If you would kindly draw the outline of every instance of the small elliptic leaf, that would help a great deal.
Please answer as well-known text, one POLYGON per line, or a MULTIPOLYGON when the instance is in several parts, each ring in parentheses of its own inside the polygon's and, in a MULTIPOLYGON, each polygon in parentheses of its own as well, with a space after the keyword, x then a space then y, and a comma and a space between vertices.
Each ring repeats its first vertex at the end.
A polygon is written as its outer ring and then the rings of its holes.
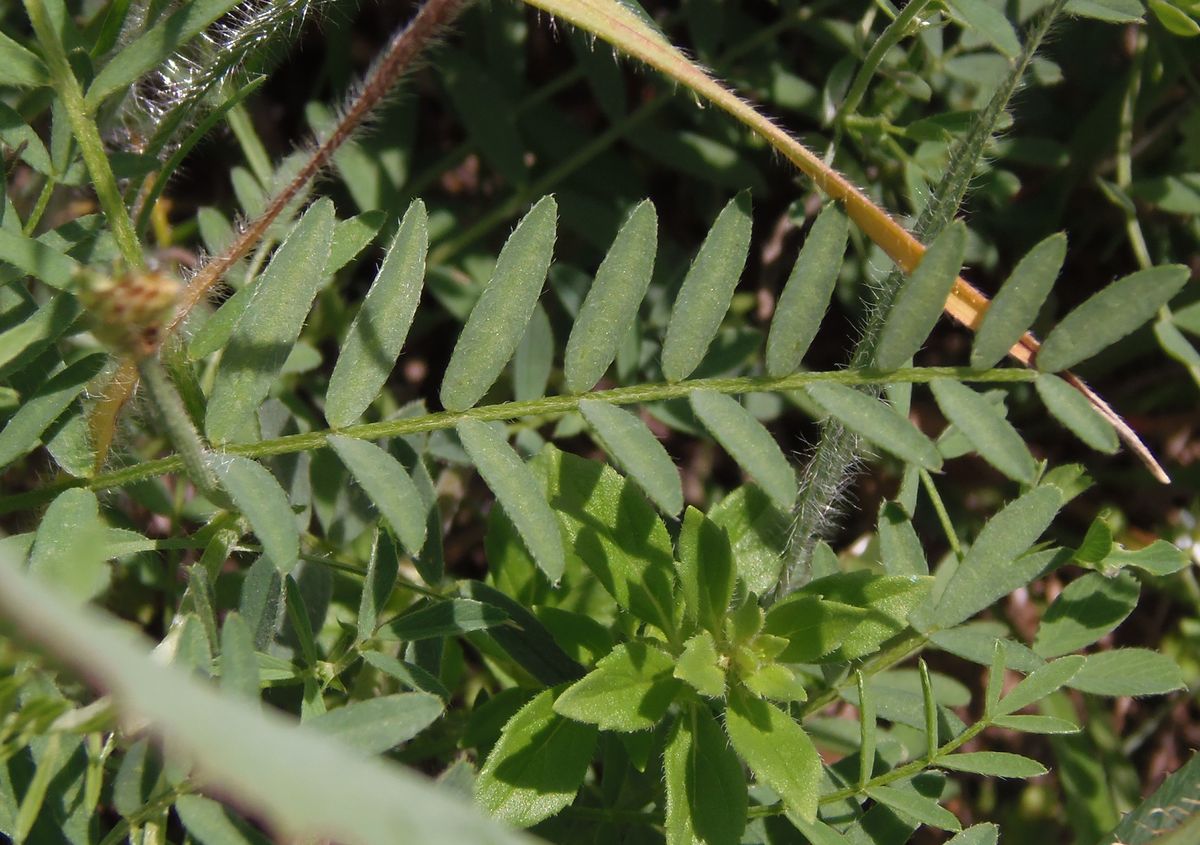
POLYGON ((508 621, 509 616, 497 607, 474 600, 454 598, 435 601, 407 612, 387 623, 378 632, 379 637, 407 641, 416 641, 458 635, 503 624, 508 621))
POLYGON ((993 777, 1030 778, 1046 774, 1047 770, 1041 763, 1023 756, 1005 752, 984 751, 956 753, 939 758, 936 765, 941 768, 993 777))
POLYGON ((966 226, 957 220, 938 236, 928 248, 919 264, 900 289, 879 336, 875 351, 875 366, 884 370, 893 370, 903 366, 919 350, 938 321, 962 265, 966 242, 966 226))
POLYGON ((1105 454, 1114 454, 1119 447, 1118 437, 1113 427, 1095 408, 1082 393, 1057 376, 1045 373, 1035 380, 1036 390, 1046 407, 1055 418, 1087 445, 1105 454))
POLYGON ((458 424, 457 431, 465 449, 513 523, 526 547, 539 567, 553 583, 557 583, 565 568, 565 556, 558 521, 532 472, 500 432, 486 423, 466 418, 458 424))
POLYGON ((974 369, 984 370, 995 366, 1019 340, 1032 324, 1056 279, 1066 256, 1067 240, 1065 234, 1057 233, 1040 242, 1023 257, 997 292, 984 314, 973 344, 970 362, 974 369))
POLYGON ((952 423, 960 430, 980 456, 1011 479, 1025 483, 1032 483, 1037 470, 1035 461, 1022 437, 994 405, 981 394, 958 382, 938 379, 930 384, 938 405, 952 423))
POLYGON ((237 507, 247 519, 262 544, 264 556, 272 562, 279 573, 286 575, 296 565, 299 553, 299 536, 294 515, 286 495, 273 475, 259 463, 249 458, 231 455, 213 455, 209 461, 223 489, 227 491, 237 507))
POLYGON ((821 760, 812 742, 799 724, 781 710, 768 702, 757 699, 742 691, 735 689, 730 698, 726 712, 726 729, 735 750, 746 762, 759 780, 778 794, 789 811, 808 821, 815 821, 822 770, 821 760))
POLYGON ((836 204, 831 203, 819 215, 810 230, 791 273, 779 298, 768 336, 765 355, 768 374, 775 377, 786 376, 797 370, 819 327, 829 303, 841 268, 848 235, 848 220, 836 204))
POLYGON ((616 406, 598 400, 584 400, 579 403, 579 410, 603 449, 664 513, 674 516, 684 507, 682 483, 679 471, 660 441, 637 415, 616 406))
POLYGON ((315 716, 305 721, 305 726, 336 739, 365 754, 379 754, 413 738, 440 717, 444 709, 443 701, 435 695, 417 692, 381 696, 353 702, 315 716))
POLYGON ((1041 666, 1028 674, 1009 694, 1000 700, 994 711, 997 716, 1013 713, 1039 701, 1057 690, 1076 676, 1084 664, 1085 658, 1078 655, 1069 655, 1041 666))
POLYGON ((1055 487, 1043 486, 1030 491, 1012 502, 987 522, 948 583, 934 613, 938 627, 947 629, 959 624, 1013 590, 1023 585, 1038 573, 1029 573, 1015 563, 1049 525, 1063 504, 1061 494, 1055 487))
POLYGON ((991 721, 994 726, 1019 732, 1039 734, 1072 734, 1080 731, 1080 727, 1072 722, 1055 717, 1036 715, 1006 715, 997 717, 991 721))
POLYGON ((1133 696, 1162 695, 1185 687, 1184 677, 1177 663, 1167 655, 1144 648, 1121 648, 1089 655, 1082 667, 1070 680, 1069 685, 1083 692, 1107 696, 1133 696))
POLYGON ((420 299, 424 276, 428 236, 427 214, 423 203, 416 199, 406 213, 375 279, 350 327, 331 376, 325 402, 325 416, 333 428, 345 427, 356 421, 380 392, 399 355, 420 299))
POLYGON ((905 461, 911 462, 925 469, 936 471, 942 467, 942 458, 934 443, 904 416, 885 402, 859 390, 840 384, 811 384, 807 389, 808 394, 850 430, 881 449, 905 461))
POLYGON ((207 436, 216 443, 246 439, 247 427, 278 377, 299 335, 320 285, 330 249, 334 219, 333 203, 326 198, 313 204, 276 252, 267 269, 255 283, 244 312, 234 328, 220 363, 208 406, 205 424, 207 436))
POLYGON ((98 498, 89 490, 76 488, 63 491, 53 500, 43 516, 33 540, 29 558, 29 571, 60 594, 82 602, 93 598, 107 586, 109 579, 104 553, 105 526, 100 515, 98 498))
POLYGON ((449 411, 463 411, 475 405, 494 383, 517 349, 536 305, 552 259, 557 223, 557 206, 553 196, 545 196, 531 209, 516 227, 501 251, 491 278, 471 313, 447 364, 440 391, 442 405, 449 411))
POLYGON ((608 655, 599 661, 590 673, 565 690, 554 703, 555 712, 579 722, 593 724, 603 730, 630 732, 649 729, 655 726, 667 712, 681 686, 673 674, 675 661, 670 655, 647 643, 634 641, 618 646, 608 655))
POLYGON ((744 190, 731 200, 718 216, 694 260, 679 290, 668 325, 662 353, 662 369, 667 381, 674 382, 687 378, 702 361, 728 309, 747 257, 752 226, 750 194, 744 190))
POLYGON ((571 803, 587 771, 596 742, 597 730, 594 726, 573 721, 554 712, 555 690, 547 689, 535 696, 505 724, 499 740, 488 756, 475 782, 476 802, 494 816, 516 827, 528 827, 554 815, 571 803))
POLYGON ((1059 322, 1043 342, 1036 358, 1036 367, 1045 372, 1057 372, 1069 368, 1099 352, 1127 335, 1155 316, 1159 308, 1180 291, 1190 278, 1191 270, 1183 265, 1165 265, 1138 271, 1115 281, 1074 309, 1059 322))
POLYGON ((690 393, 691 407, 705 427, 742 468, 751 476, 778 507, 790 511, 797 494, 797 482, 792 466, 770 433, 735 398, 709 390, 697 390, 690 393))
POLYGON ((1112 578, 1096 573, 1088 573, 1068 584, 1046 611, 1039 626, 1033 647, 1038 656, 1048 659, 1079 650, 1096 641, 1119 625, 1135 608, 1140 593, 1138 580, 1125 572, 1112 578))
POLYGON ((634 208, 621 227, 597 273, 584 301, 567 343, 564 362, 564 371, 568 392, 581 393, 591 390, 604 374, 616 356, 619 345, 633 323, 652 276, 657 246, 657 215, 652 202, 646 199, 634 208))
POLYGON ((414 556, 420 553, 426 537, 426 513, 421 495, 402 464, 386 451, 371 442, 337 435, 329 435, 328 443, 364 490, 409 553, 414 556))
POLYGON ((932 799, 924 796, 912 789, 901 789, 884 785, 871 787, 866 790, 869 797, 909 817, 914 821, 942 830, 961 831, 961 825, 956 816, 932 799))

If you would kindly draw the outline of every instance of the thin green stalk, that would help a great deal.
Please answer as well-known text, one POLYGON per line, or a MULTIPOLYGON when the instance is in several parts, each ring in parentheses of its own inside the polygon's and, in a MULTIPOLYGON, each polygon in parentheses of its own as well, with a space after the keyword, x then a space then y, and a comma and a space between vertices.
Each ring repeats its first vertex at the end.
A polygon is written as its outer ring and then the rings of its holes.
MULTIPOLYGON (((311 431, 253 443, 232 444, 225 448, 226 453, 257 458, 324 448, 329 434, 372 440, 452 428, 463 420, 500 421, 559 415, 575 411, 585 398, 619 405, 648 403, 687 397, 692 390, 708 390, 728 394, 787 391, 822 382, 861 386, 897 383, 924 383, 945 379, 981 383, 1011 383, 1032 381, 1036 373, 1013 368, 977 372, 965 367, 932 367, 888 371, 862 369, 797 373, 782 377, 750 377, 697 379, 668 384, 646 384, 565 396, 554 396, 528 401, 517 401, 481 406, 459 412, 442 411, 414 417, 351 426, 338 430, 311 431)), ((182 457, 173 455, 83 479, 68 479, 25 493, 0 497, 0 514, 26 509, 47 501, 66 488, 84 486, 95 491, 124 486, 184 469, 182 457)))
MULTIPOLYGON (((778 588, 768 599, 781 597, 802 584, 813 546, 826 532, 838 512, 840 499, 855 471, 861 454, 858 438, 834 420, 823 425, 820 441, 807 467, 794 510, 792 541, 778 588)), ((915 226, 915 235, 925 241, 932 240, 952 221, 965 195, 978 164, 1002 114, 1021 83, 1028 68, 1052 25, 1066 5, 1066 0, 1055 0, 1029 32, 1022 53, 1005 82, 998 88, 988 105, 952 153, 948 169, 915 226)), ((868 368, 873 364, 876 341, 905 275, 898 270, 890 274, 877 291, 877 296, 851 359, 851 368, 868 368)))
POLYGON ((934 509, 950 547, 956 557, 961 558, 962 554, 961 546, 952 522, 930 473, 923 468, 919 472, 922 485, 926 492, 934 509))
POLYGON ((82 90, 41 0, 25 0, 25 6, 36 36, 44 55, 53 86, 60 97, 74 136, 78 143, 99 202, 124 261, 129 268, 137 269, 145 265, 141 246, 136 236, 128 210, 125 206, 93 116, 86 104, 82 90))
POLYGON ((32 237, 46 209, 57 184, 54 176, 47 176, 34 206, 22 227, 22 234, 27 237, 32 237))

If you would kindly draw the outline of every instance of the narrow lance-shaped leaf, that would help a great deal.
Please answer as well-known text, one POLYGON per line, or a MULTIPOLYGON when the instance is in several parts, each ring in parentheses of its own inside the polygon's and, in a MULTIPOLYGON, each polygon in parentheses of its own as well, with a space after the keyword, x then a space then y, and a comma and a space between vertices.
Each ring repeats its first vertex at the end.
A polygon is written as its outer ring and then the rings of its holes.
POLYGON ((390 534, 386 531, 377 528, 360 599, 357 627, 357 637, 360 642, 370 638, 377 627, 379 614, 389 600, 397 582, 399 567, 399 555, 390 534))
POLYGON ((859 736, 859 760, 858 783, 860 787, 866 784, 873 776, 876 758, 876 750, 878 731, 874 696, 863 673, 860 669, 855 675, 858 694, 859 736))
POLYGON ((890 454, 929 470, 939 470, 942 464, 942 458, 933 442, 894 408, 869 394, 844 385, 829 383, 810 385, 806 390, 817 402, 849 429, 890 454))
POLYGON ((13 40, 7 35, 0 33, 0 84, 22 87, 34 87, 45 83, 47 78, 46 69, 40 58, 13 40))
POLYGON ((1006 715, 1020 710, 1045 698, 1068 682, 1077 674, 1084 664, 1085 658, 1079 655, 1070 655, 1045 664, 1031 672, 998 703, 993 712, 997 716, 1006 715))
POLYGON ((426 537, 425 509, 419 492, 402 464, 384 450, 370 442, 332 434, 328 439, 329 444, 365 491, 410 554, 415 556, 420 553, 426 537))
POLYGON ((1043 342, 1036 358, 1038 368, 1046 372, 1056 372, 1067 369, 1092 356, 1124 337, 1155 316, 1158 310, 1184 287, 1191 275, 1190 269, 1181 265, 1166 265, 1138 271, 1114 282, 1071 311, 1049 334, 1043 342))
POLYGON ((296 564, 299 553, 299 537, 295 518, 286 495, 276 480, 266 468, 250 458, 228 455, 212 455, 211 463, 222 487, 228 492, 234 503, 245 516, 262 544, 264 557, 268 558, 279 572, 286 575, 296 564))
POLYGON ((1023 756, 1005 752, 983 751, 958 753, 939 758, 937 762, 938 767, 961 772, 978 774, 993 777, 1031 778, 1046 774, 1047 770, 1041 763, 1023 756))
POLYGON ((567 388, 570 393, 581 393, 592 389, 613 361, 623 338, 633 323, 652 276, 657 246, 657 215, 652 202, 645 200, 634 208, 620 229, 598 271, 581 308, 566 347, 564 367, 567 388))
POLYGON ((46 430, 70 405, 83 390, 87 383, 98 374, 107 359, 106 355, 89 355, 75 362, 52 376, 30 396, 26 397, 16 412, 0 431, 0 467, 4 467, 37 446, 46 430))
POLYGON ((334 220, 333 203, 326 198, 314 203, 277 251, 266 271, 254 284, 252 296, 229 341, 214 383, 206 418, 206 432, 213 441, 221 442, 244 439, 247 428, 280 372, 302 328, 322 280, 322 272, 329 254, 334 220))
POLYGON ((788 375, 797 369, 817 332, 831 298, 841 266, 848 236, 848 220, 836 204, 830 204, 820 214, 810 230, 790 275, 779 298, 768 336, 765 355, 768 374, 775 377, 788 375))
POLYGON ((1067 241, 1065 234, 1055 233, 1037 244, 1022 258, 997 293, 985 312, 973 343, 970 361, 972 368, 983 370, 995 366, 1020 339, 1036 318, 1058 275, 1066 255, 1067 241))
POLYGON ((325 415, 331 426, 337 428, 354 423, 379 394, 400 353, 419 301, 424 277, 428 235, 427 215, 423 202, 415 200, 406 213, 375 279, 351 325, 330 379, 325 405, 325 415))
POLYGON ((685 513, 679 537, 679 561, 677 565, 684 598, 686 615, 714 634, 721 633, 732 596, 736 574, 732 551, 726 531, 690 506, 685 513))
POLYGON ((902 367, 921 347, 938 321, 961 267, 966 243, 966 226, 960 221, 956 221, 940 234, 929 247, 917 267, 899 290, 876 344, 874 362, 878 368, 888 370, 902 367))
POLYGON ((461 411, 471 407, 486 393, 511 358, 522 338, 535 306, 552 259, 556 228, 557 206, 551 195, 538 202, 520 222, 502 249, 491 278, 472 311, 454 349, 444 375, 440 393, 442 404, 450 411, 461 411))
POLYGON ((1023 439, 997 408, 982 395, 957 381, 939 380, 930 384, 939 407, 985 460, 1010 478, 1025 483, 1031 483, 1037 470, 1035 461, 1023 439))
POLYGON ((744 774, 740 763, 707 707, 693 705, 685 707, 676 719, 668 736, 664 757, 666 796, 666 845, 693 845, 698 842, 714 845, 738 845, 745 828, 748 800, 744 774))
POLYGON ((1069 681, 1070 686, 1081 691, 1097 695, 1114 696, 1137 696, 1165 694, 1185 687, 1184 676, 1178 664, 1167 655, 1144 648, 1121 648, 1089 655, 1081 668, 1069 681))
POLYGON ((526 547, 538 565, 551 581, 557 583, 565 568, 565 556, 557 518, 550 508, 534 475, 502 435, 486 423, 467 418, 458 424, 457 431, 465 449, 513 523, 526 547))
POLYGON ((752 225, 749 191, 743 191, 730 201, 718 216, 685 277, 674 304, 663 346, 662 367, 666 379, 673 382, 685 379, 699 366, 727 311, 747 257, 752 225))
POLYGON ((1115 453, 1119 447, 1117 434, 1108 420, 1101 416, 1083 394, 1059 377, 1049 374, 1041 374, 1035 382, 1036 390, 1046 407, 1055 418, 1087 445, 1096 450, 1108 454, 1115 453))
POLYGON ((710 390, 696 390, 690 394, 691 407, 706 428, 720 444, 759 485, 779 508, 789 510, 795 502, 797 491, 795 473, 790 463, 770 433, 734 398, 710 390))
POLYGON ((869 797, 923 824, 944 830, 957 831, 961 830, 961 825, 956 816, 932 799, 924 796, 914 790, 897 788, 888 786, 877 786, 866 789, 869 797))
POLYGON ((384 625, 378 632, 379 637, 402 640, 409 642, 451 636, 455 636, 505 623, 508 619, 507 615, 497 607, 474 600, 453 598, 420 604, 384 625))
POLYGON ((436 696, 418 692, 382 696, 356 701, 318 715, 306 721, 305 726, 367 754, 379 754, 413 738, 440 717, 444 709, 443 702, 436 696))
POLYGON ((678 469, 659 440, 637 415, 617 406, 595 400, 584 400, 579 403, 579 411, 587 422, 600 445, 630 478, 641 487, 655 504, 669 515, 676 515, 683 507, 682 481, 678 469))

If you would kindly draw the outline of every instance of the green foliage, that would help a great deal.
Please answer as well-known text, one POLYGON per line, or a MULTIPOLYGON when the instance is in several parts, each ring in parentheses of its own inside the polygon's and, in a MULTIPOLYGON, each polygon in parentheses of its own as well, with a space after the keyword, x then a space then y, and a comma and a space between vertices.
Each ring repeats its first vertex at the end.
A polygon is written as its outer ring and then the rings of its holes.
POLYGON ((1155 833, 1182 843, 1195 833, 1193 760, 1139 807, 1139 750, 1196 684, 1195 510, 1142 490, 1143 476, 1121 455, 1073 465, 1079 443, 1109 457, 1137 436, 1070 368, 1126 407, 1190 482, 1189 450, 1152 420, 1200 382, 1200 313, 1188 284, 1198 245, 1194 89, 1196 6, 1179 0, 1057 0, 763 5, 527 0, 560 25, 561 45, 531 8, 441 0, 368 12, 406 25, 355 87, 358 46, 380 40, 311 0, 27 3, 0 13, 0 132, 6 193, 0 209, 0 472, 0 833, 14 841, 252 843, 300 837, 349 842, 898 843, 928 825, 960 845, 995 845, 997 825, 963 827, 956 812, 1003 821, 1013 839, 1048 832, 1060 794, 1079 841, 1142 841, 1158 804, 1180 809, 1155 833), (307 90, 275 67, 308 16, 328 30, 307 90), (318 143, 273 161, 293 124, 313 127, 318 143), (385 97, 407 72, 424 74, 405 100, 385 97), (427 71, 413 63, 457 20, 427 71), (630 73, 594 37, 647 66, 630 73), (178 179, 195 161, 208 186, 178 179), (998 791, 978 779, 1032 780, 998 791), (944 312, 977 334, 942 327, 944 312))

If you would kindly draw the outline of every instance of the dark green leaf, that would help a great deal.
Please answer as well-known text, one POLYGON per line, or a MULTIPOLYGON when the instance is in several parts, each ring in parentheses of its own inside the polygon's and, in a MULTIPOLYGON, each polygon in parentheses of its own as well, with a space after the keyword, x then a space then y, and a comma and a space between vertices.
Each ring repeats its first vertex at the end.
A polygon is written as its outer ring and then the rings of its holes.
POLYGON ((874 786, 866 790, 868 796, 911 818, 912 820, 938 829, 956 831, 961 830, 961 825, 955 815, 939 805, 936 801, 910 789, 906 790, 888 786, 874 786))
POLYGON ((1108 578, 1098 573, 1088 573, 1067 585, 1046 611, 1039 626, 1033 647, 1038 656, 1049 659, 1084 648, 1114 629, 1133 611, 1139 596, 1139 582, 1127 573, 1108 578))
POLYGON ((689 507, 685 513, 679 537, 679 560, 677 567, 685 603, 685 617, 699 622, 702 627, 715 634, 721 632, 733 591, 735 576, 734 561, 726 532, 694 508, 689 507))
POLYGON ((744 759, 759 782, 768 786, 779 795, 788 811, 808 821, 815 821, 822 770, 821 760, 807 734, 792 718, 771 704, 754 698, 743 691, 734 689, 726 711, 726 730, 738 755, 744 759))
POLYGON ((617 647, 607 656, 598 662, 591 672, 564 691, 554 703, 554 711, 573 720, 597 725, 600 729, 630 732, 652 728, 661 720, 672 703, 682 684, 672 675, 676 661, 669 655, 648 643, 634 641, 617 647))
POLYGON ((1018 711, 1043 699, 1070 681, 1077 675, 1084 664, 1084 657, 1072 655, 1048 663, 1030 673, 1006 696, 1000 700, 999 704, 994 710, 995 715, 1004 715, 1018 711))
POLYGON ((84 357, 51 376, 31 395, 24 398, 19 408, 0 432, 0 469, 37 446, 46 430, 70 405, 86 386, 100 371, 107 359, 107 355, 97 354, 84 357))
POLYGON ((40 58, 13 40, 7 35, 0 33, 0 84, 17 87, 34 87, 47 83, 47 72, 40 58))
POLYGON ((991 43, 997 50, 1009 59, 1015 59, 1021 51, 1021 45, 1013 26, 1002 11, 985 0, 950 0, 949 4, 953 14, 991 43))
POLYGON ((587 771, 596 742, 597 728, 570 720, 553 712, 555 691, 547 689, 536 696, 513 716, 504 727, 499 741, 488 756, 476 780, 475 795, 477 803, 494 816, 516 827, 527 827, 554 815, 571 803, 587 771))
POLYGON ((58 495, 46 510, 38 527, 29 557, 29 572, 66 597, 82 602, 93 598, 109 584, 109 572, 105 562, 105 526, 100 516, 98 499, 92 491, 83 489, 69 489, 58 495))
POLYGON ((389 533, 377 529, 360 599, 357 623, 357 637, 360 642, 370 638, 378 625, 378 615, 385 607, 392 594, 397 582, 399 567, 399 554, 389 533))
POLYGON ((383 625, 378 632, 379 637, 411 641, 459 635, 471 631, 484 629, 507 622, 508 616, 499 608, 473 600, 455 598, 435 601, 418 607, 383 625))
POLYGON ((706 707, 689 706, 681 712, 672 726, 664 755, 666 798, 666 845, 694 845, 697 841, 709 845, 738 845, 745 827, 748 798, 742 767, 720 728, 706 707))
POLYGON ((523 605, 498 590, 478 581, 470 580, 464 582, 461 589, 466 597, 488 604, 504 612, 512 623, 489 628, 487 634, 524 669, 542 683, 552 686, 577 680, 584 675, 584 668, 563 651, 553 633, 523 605))
POLYGON ((812 595, 794 595, 772 606, 766 617, 763 632, 788 639, 789 644, 778 656, 779 660, 791 663, 807 663, 816 662, 840 647, 846 636, 868 617, 866 609, 826 600, 812 595))

